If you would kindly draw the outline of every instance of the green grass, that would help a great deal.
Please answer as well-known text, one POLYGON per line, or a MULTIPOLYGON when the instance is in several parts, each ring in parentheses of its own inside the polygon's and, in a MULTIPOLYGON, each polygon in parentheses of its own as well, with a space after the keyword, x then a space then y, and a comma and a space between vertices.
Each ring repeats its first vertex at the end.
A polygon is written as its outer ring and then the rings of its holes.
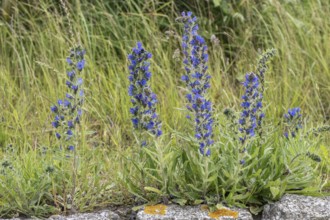
MULTIPOLYGON (((0 216, 19 214, 34 216, 44 216, 69 210, 67 198, 72 187, 72 163, 52 150, 56 149, 50 106, 62 96, 65 89, 66 56, 74 42, 69 33, 71 27, 75 36, 87 51, 87 65, 84 71, 86 94, 86 102, 84 106, 84 120, 81 132, 82 136, 78 150, 81 161, 78 170, 77 190, 74 196, 75 210, 84 211, 111 204, 123 204, 134 203, 131 192, 148 200, 156 200, 168 193, 168 189, 162 188, 164 181, 174 181, 176 166, 187 168, 185 162, 198 169, 198 165, 192 163, 198 155, 191 153, 183 147, 192 145, 184 138, 192 134, 189 124, 185 122, 184 91, 180 77, 183 71, 181 59, 173 59, 173 54, 180 46, 181 29, 174 19, 188 6, 174 1, 130 1, 120 4, 116 1, 102 2, 77 1, 69 6, 70 16, 66 16, 62 7, 49 1, 23 3, 23 1, 12 2, 13 10, 4 7, 7 1, 3 0, 3 7, 9 14, 2 13, 0 24, 0 77, 0 132, 1 162, 9 161, 14 168, 1 177, 1 189, 7 189, 8 193, 0 195, 0 216), (129 187, 131 179, 138 187, 142 183, 139 168, 128 162, 137 154, 129 112, 130 100, 127 94, 128 83, 128 54, 138 40, 153 54, 151 69, 153 74, 152 87, 159 99, 158 110, 163 123, 164 137, 161 143, 164 154, 174 154, 164 159, 151 160, 146 166, 163 172, 150 174, 149 185, 160 190, 159 194, 129 187), (182 164, 172 164, 172 170, 164 170, 163 165, 180 156, 182 164), (47 147, 49 152, 40 157, 43 147, 47 147), (153 181, 152 175, 160 177, 163 182, 153 181), (53 172, 47 173, 47 167, 55 168, 53 172), (165 31, 174 31, 168 38, 165 31), (7 149, 10 144, 15 153, 7 149), (162 162, 155 166, 155 161, 162 162)), ((233 5, 231 11, 224 13, 224 7, 214 7, 211 0, 209 5, 193 3, 189 7, 200 19, 200 34, 208 40, 210 59, 209 72, 212 77, 211 96, 216 112, 220 114, 226 107, 239 108, 242 91, 240 84, 246 72, 255 71, 260 49, 274 48, 279 52, 270 64, 266 77, 265 102, 267 123, 277 124, 288 108, 301 106, 307 129, 329 122, 330 110, 330 42, 330 22, 327 16, 330 12, 330 3, 326 1, 294 1, 290 3, 267 1, 261 4, 248 1, 233 5), (212 34, 220 38, 220 45, 214 45, 209 41, 212 34)), ((225 201, 232 204, 248 204, 277 199, 282 192, 273 197, 269 191, 255 193, 265 194, 265 198, 236 196, 246 190, 234 188, 243 186, 234 184, 232 188, 201 182, 205 176, 197 176, 203 171, 197 171, 195 179, 197 188, 222 193, 225 201)), ((317 167, 324 179, 329 178, 330 162, 330 139, 312 140, 313 151, 319 152, 323 161, 317 167)), ((194 188, 185 188, 184 182, 180 182, 182 191, 174 192, 177 197, 188 200, 198 200, 194 188)), ((219 140, 218 146, 226 146, 234 151, 234 146, 219 129, 216 133, 219 140)), ((210 166, 218 167, 229 160, 219 154, 232 155, 219 150, 218 160, 210 161, 210 166)), ((275 138, 274 145, 264 146, 270 149, 284 144, 275 138)), ((222 183, 230 183, 238 174, 234 174, 222 183)), ((276 161, 281 155, 278 151, 272 159, 276 161)), ((325 192, 330 188, 329 183, 324 182, 325 192)), ((219 115, 220 124, 226 120, 219 115)), ((295 166, 300 169, 299 160, 295 166)), ((291 145, 298 146, 298 142, 291 145)))

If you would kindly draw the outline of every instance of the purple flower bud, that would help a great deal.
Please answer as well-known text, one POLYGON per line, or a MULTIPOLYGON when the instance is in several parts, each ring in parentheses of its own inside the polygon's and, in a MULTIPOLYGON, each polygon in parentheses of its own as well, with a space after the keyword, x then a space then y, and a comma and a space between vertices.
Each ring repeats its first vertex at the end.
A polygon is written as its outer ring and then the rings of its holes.
POLYGON ((58 109, 56 105, 52 106, 51 105, 51 110, 53 113, 57 113, 58 111, 58 109))
POLYGON ((57 139, 60 139, 61 137, 62 136, 58 133, 55 134, 57 139))
POLYGON ((73 99, 73 96, 71 94, 67 93, 66 96, 66 98, 71 99, 73 99))
POLYGON ((72 62, 71 58, 67 57, 69 58, 66 58, 66 60, 69 65, 73 65, 73 60, 72 62))
POLYGON ((68 124, 69 129, 70 128, 74 128, 74 124, 71 120, 67 122, 68 124))

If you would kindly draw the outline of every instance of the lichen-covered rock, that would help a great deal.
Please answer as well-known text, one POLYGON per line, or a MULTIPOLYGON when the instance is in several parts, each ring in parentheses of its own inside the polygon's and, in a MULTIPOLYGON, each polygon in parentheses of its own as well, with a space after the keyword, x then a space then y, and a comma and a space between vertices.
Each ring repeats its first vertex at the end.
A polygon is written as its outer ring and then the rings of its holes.
MULTIPOLYGON (((209 216, 209 212, 201 207, 202 206, 188 206, 168 205, 170 206, 166 206, 166 209, 164 213, 163 210, 160 210, 159 214, 148 214, 143 210, 139 211, 137 214, 137 220, 199 220, 214 219, 209 216)), ((227 208, 227 209, 238 212, 238 218, 236 218, 228 216, 220 216, 216 219, 221 220, 231 220, 235 219, 242 220, 253 220, 253 218, 250 212, 244 209, 236 208, 227 208)), ((222 213, 231 213, 227 211, 222 213)))
POLYGON ((287 194, 279 201, 275 203, 270 205, 266 205, 263 212, 262 217, 263 220, 330 220, 330 197, 325 197, 321 198, 308 196, 296 195, 287 194))

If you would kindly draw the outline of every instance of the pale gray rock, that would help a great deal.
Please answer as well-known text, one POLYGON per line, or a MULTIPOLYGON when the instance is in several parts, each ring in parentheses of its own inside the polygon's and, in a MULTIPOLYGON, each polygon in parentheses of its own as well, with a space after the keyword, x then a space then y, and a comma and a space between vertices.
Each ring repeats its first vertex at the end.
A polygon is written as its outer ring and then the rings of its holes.
POLYGON ((330 220, 330 197, 323 197, 323 198, 307 196, 286 194, 288 195, 283 196, 281 200, 273 204, 264 206, 264 210, 262 216, 262 220, 330 220))
MULTIPOLYGON (((166 210, 166 214, 164 215, 154 215, 146 214, 143 209, 137 213, 137 220, 200 220, 213 219, 208 216, 208 212, 204 210, 202 210, 200 206, 185 206, 173 205, 169 205, 166 210)), ((239 212, 238 220, 253 220, 253 218, 250 212, 244 209, 236 208, 228 208, 228 209, 239 212)), ((229 217, 221 217, 217 219, 219 220, 232 220, 235 218, 227 216, 229 217)))
POLYGON ((49 218, 47 219, 52 220, 92 220, 90 219, 97 220, 118 220, 120 219, 119 215, 109 210, 102 210, 102 211, 95 213, 82 213, 66 216, 52 216, 49 218))
MULTIPOLYGON (((55 215, 52 216, 46 219, 50 220, 119 220, 121 219, 118 214, 115 213, 109 210, 103 210, 98 212, 92 213, 80 213, 67 216, 55 215)), ((10 220, 33 220, 38 219, 38 218, 13 218, 10 220)), ((0 220, 4 220, 2 219, 0 219, 0 220)))

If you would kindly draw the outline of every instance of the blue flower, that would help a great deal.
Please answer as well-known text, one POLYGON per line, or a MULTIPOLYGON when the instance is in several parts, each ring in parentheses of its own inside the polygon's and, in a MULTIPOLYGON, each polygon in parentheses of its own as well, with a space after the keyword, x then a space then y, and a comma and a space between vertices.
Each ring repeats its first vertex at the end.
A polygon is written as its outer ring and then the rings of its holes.
POLYGON ((67 133, 67 135, 72 136, 73 134, 72 130, 68 130, 67 133))
POLYGON ((60 140, 61 136, 59 133, 55 133, 55 134, 58 140, 59 138, 60 140))
POLYGON ((75 117, 75 123, 79 124, 80 122, 80 116, 79 115, 75 117))
POLYGON ((71 102, 65 99, 64 102, 64 106, 66 107, 70 107, 71 106, 71 102))
POLYGON ((69 58, 66 58, 67 63, 70 65, 74 64, 73 63, 71 59, 72 58, 67 57, 69 58))
POLYGON ((58 128, 60 124, 59 125, 59 121, 54 121, 53 120, 52 125, 54 128, 58 128))
POLYGON ((133 124, 134 128, 138 128, 139 120, 138 118, 133 118, 131 119, 133 124))
POLYGON ((249 103, 251 102, 246 101, 244 102, 242 102, 241 106, 244 108, 249 108, 251 104, 249 103))
POLYGON ((130 108, 130 113, 134 115, 137 115, 138 113, 138 108, 139 110, 138 106, 134 106, 136 107, 130 108))
POLYGON ((77 65, 77 69, 80 71, 82 71, 83 67, 84 69, 85 64, 85 60, 82 60, 78 61, 77 65))
POLYGON ((71 88, 72 84, 70 81, 66 81, 66 86, 67 84, 68 88, 71 88))
POLYGON ((202 137, 203 136, 199 133, 196 133, 195 136, 199 141, 202 137))
POLYGON ((71 120, 69 121, 68 122, 68 127, 70 128, 74 128, 74 124, 72 120, 71 120))
POLYGON ((71 85, 71 89, 73 90, 74 94, 76 94, 79 88, 79 86, 77 85, 73 85, 75 84, 71 85))
MULTIPOLYGON (((206 144, 202 142, 200 142, 199 152, 203 155, 208 156, 210 156, 211 152, 209 148, 206 150, 206 151, 205 153, 205 148, 206 144)), ((209 144, 211 144, 210 142, 209 144)))
POLYGON ((71 83, 69 82, 74 80, 73 79, 75 76, 75 72, 76 71, 72 70, 67 72, 67 76, 69 77, 70 81, 66 81, 68 82, 71 83))
POLYGON ((288 114, 285 114, 284 117, 288 119, 292 119, 297 116, 297 117, 301 117, 300 111, 302 110, 298 107, 297 108, 293 108, 288 110, 288 114))
POLYGON ((149 83, 151 76, 151 72, 149 71, 150 63, 148 60, 152 57, 151 53, 150 53, 144 49, 142 43, 138 42, 136 47, 132 49, 132 53, 127 56, 130 62, 129 69, 130 70, 128 80, 129 78, 130 84, 128 90, 128 94, 132 97, 131 100, 133 107, 129 109, 132 115, 132 119, 133 127, 138 130, 142 133, 142 131, 147 131, 156 136, 160 136, 162 134, 161 129, 161 124, 158 116, 156 110, 157 97, 152 91, 149 83))
POLYGON ((79 86, 83 84, 83 79, 82 78, 78 78, 76 84, 78 86, 79 86))
MULTIPOLYGON (((183 64, 184 64, 185 73, 181 78, 186 85, 188 92, 186 96, 188 103, 187 108, 194 116, 195 136, 199 143, 200 153, 207 156, 211 154, 209 147, 213 144, 212 135, 213 130, 212 128, 213 124, 212 113, 212 104, 206 97, 208 88, 210 88, 210 77, 207 73, 208 65, 207 67, 208 58, 206 42, 202 36, 198 35, 198 31, 197 18, 191 14, 193 12, 182 12, 182 21, 184 25, 184 32, 182 38, 182 49, 184 56, 183 64)), ((186 118, 192 118, 189 114, 186 118)))
POLYGON ((55 104, 54 106, 51 106, 51 110, 53 113, 57 113, 58 112, 58 108, 55 104))

